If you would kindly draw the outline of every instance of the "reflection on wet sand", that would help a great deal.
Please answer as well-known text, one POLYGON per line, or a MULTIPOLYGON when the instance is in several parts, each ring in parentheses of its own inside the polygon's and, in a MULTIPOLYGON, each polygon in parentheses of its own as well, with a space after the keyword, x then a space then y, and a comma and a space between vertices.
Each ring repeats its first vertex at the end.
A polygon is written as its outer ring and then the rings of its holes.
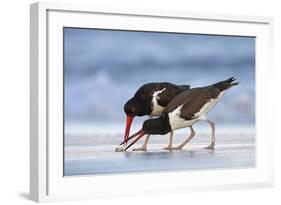
POLYGON ((182 150, 177 150, 169 151, 162 149, 165 145, 164 139, 162 140, 157 139, 156 141, 161 143, 152 143, 146 152, 141 151, 137 151, 115 152, 115 145, 109 144, 97 145, 99 144, 91 145, 85 144, 85 146, 82 145, 80 140, 78 145, 72 142, 68 142, 68 146, 65 147, 65 160, 64 173, 66 176, 77 175, 89 175, 102 174, 123 173, 142 172, 165 171, 188 170, 186 171, 207 169, 238 168, 255 167, 255 144, 254 135, 248 135, 246 139, 244 135, 237 136, 229 134, 227 138, 218 136, 216 148, 214 151, 204 149, 208 138, 203 136, 200 139, 189 144, 182 150))

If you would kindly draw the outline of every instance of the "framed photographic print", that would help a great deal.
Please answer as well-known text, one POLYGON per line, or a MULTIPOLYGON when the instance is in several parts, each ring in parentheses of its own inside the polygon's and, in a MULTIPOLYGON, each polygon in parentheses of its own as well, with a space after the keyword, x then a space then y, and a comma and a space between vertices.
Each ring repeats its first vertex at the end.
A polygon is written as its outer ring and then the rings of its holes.
POLYGON ((178 11, 164 11, 112 8, 97 8, 93 5, 49 3, 37 3, 31 5, 31 147, 30 155, 31 165, 30 198, 35 201, 62 200, 180 192, 273 186, 273 165, 272 156, 273 132, 270 125, 272 110, 270 103, 270 79, 272 75, 272 19, 268 17, 261 17, 198 13, 178 11))

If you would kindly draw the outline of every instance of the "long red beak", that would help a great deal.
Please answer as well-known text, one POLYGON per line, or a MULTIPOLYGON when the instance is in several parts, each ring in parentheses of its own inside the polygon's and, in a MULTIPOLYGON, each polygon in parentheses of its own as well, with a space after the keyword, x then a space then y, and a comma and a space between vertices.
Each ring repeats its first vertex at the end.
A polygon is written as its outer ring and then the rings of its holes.
POLYGON ((139 135, 142 131, 143 130, 140 130, 134 134, 126 139, 128 140, 126 142, 124 139, 124 141, 120 143, 120 146, 125 143, 126 143, 133 138, 134 138, 139 135))
POLYGON ((128 139, 130 132, 131 125, 134 117, 132 116, 127 115, 126 124, 125 132, 124 139, 125 144, 127 144, 128 139))
POLYGON ((146 133, 141 130, 140 134, 139 135, 130 145, 126 147, 124 151, 125 151, 129 148, 134 144, 146 134, 146 133))

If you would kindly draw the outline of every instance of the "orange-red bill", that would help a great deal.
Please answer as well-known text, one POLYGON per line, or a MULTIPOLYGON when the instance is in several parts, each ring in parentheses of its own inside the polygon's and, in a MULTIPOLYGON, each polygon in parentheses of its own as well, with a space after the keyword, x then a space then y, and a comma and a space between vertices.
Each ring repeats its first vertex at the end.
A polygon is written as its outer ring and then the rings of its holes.
POLYGON ((146 134, 146 133, 141 130, 140 134, 130 145, 126 147, 124 151, 125 151, 129 148, 134 144, 146 134))
POLYGON ((128 140, 126 142, 124 139, 124 141, 120 143, 120 146, 125 143, 126 143, 133 138, 134 138, 140 134, 142 130, 140 130, 134 134, 126 139, 128 140))
POLYGON ((127 115, 126 124, 125 132, 124 139, 125 144, 128 140, 128 139, 130 132, 131 125, 133 120, 133 116, 131 116, 127 115))

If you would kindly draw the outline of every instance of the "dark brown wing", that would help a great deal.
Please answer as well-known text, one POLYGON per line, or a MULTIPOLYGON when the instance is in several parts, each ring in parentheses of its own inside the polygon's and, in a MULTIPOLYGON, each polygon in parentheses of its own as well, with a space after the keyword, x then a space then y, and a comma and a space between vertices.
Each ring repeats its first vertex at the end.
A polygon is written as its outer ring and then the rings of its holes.
POLYGON ((209 87, 195 88, 184 92, 175 97, 168 105, 164 111, 166 113, 172 112, 174 110, 179 106, 183 105, 182 110, 181 108, 181 113, 180 117, 181 117, 187 120, 191 120, 194 119, 194 114, 200 111, 203 106, 212 99, 216 98, 219 95, 220 91, 218 88, 211 86, 207 86, 209 87))
POLYGON ((163 92, 159 94, 159 97, 157 101, 160 106, 166 107, 174 97, 183 92, 189 89, 189 86, 183 87, 185 86, 180 86, 172 84, 167 84, 166 88, 163 92))
POLYGON ((164 107, 166 107, 171 100, 177 95, 182 92, 189 89, 189 85, 181 85, 179 86, 171 83, 165 82, 152 82, 154 83, 149 83, 145 84, 139 88, 135 94, 135 96, 137 96, 143 99, 151 99, 155 91, 159 91, 165 88, 165 90, 161 93, 159 94, 158 99, 158 104, 164 107))
POLYGON ((156 91, 162 90, 164 88, 168 87, 168 85, 173 85, 173 84, 166 82, 151 82, 153 83, 148 83, 143 85, 136 91, 135 96, 142 97, 140 98, 152 97, 153 93, 156 91))
POLYGON ((239 83, 234 81, 237 80, 232 77, 226 80, 218 82, 214 84, 209 86, 196 88, 188 90, 183 92, 178 95, 173 99, 171 101, 163 112, 163 114, 166 114, 171 112, 177 108, 179 106, 183 106, 181 110, 181 115, 179 116, 187 120, 191 120, 195 118, 194 114, 198 113, 206 103, 213 99, 217 98, 220 93, 230 88, 239 84, 239 83))

